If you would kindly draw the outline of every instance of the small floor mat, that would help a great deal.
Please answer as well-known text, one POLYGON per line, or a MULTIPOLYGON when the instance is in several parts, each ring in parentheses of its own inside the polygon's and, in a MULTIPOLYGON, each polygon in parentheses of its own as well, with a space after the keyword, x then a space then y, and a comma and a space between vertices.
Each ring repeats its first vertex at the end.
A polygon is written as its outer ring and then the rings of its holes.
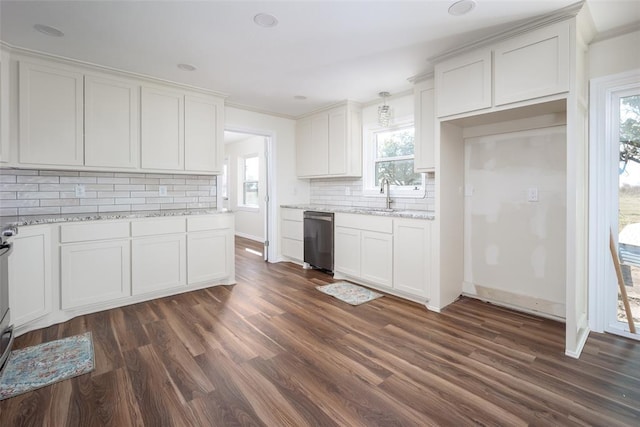
POLYGON ((359 305, 381 297, 384 295, 375 292, 368 289, 348 282, 341 281, 334 283, 315 287, 321 292, 339 299, 352 305, 359 305))
POLYGON ((7 361, 0 380, 0 400, 2 400, 46 386, 54 383, 90 372, 94 369, 94 352, 91 331, 84 334, 70 337, 17 350, 12 351, 7 361))

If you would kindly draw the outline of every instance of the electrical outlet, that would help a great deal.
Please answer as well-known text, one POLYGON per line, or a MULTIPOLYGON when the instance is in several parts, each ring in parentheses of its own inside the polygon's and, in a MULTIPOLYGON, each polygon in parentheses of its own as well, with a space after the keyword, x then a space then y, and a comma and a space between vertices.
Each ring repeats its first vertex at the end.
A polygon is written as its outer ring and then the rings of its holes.
POLYGON ((216 196, 216 186, 211 186, 209 191, 209 195, 212 196, 216 196))
POLYGON ((75 187, 75 196, 78 197, 85 197, 85 185, 81 184, 77 184, 75 187))
POLYGON ((159 186, 159 195, 162 196, 166 196, 167 194, 167 187, 165 186, 159 186))
POLYGON ((528 189, 528 202, 538 202, 538 189, 535 187, 533 187, 528 189))

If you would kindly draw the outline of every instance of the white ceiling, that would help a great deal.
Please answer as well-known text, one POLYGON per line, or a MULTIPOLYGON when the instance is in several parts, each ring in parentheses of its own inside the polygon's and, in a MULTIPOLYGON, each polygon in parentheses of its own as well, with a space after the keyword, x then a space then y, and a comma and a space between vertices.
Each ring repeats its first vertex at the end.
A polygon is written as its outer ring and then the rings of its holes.
MULTIPOLYGON (((469 14, 458 18, 446 13, 453 0, 403 1, 267 1, 16 1, 0 0, 0 39, 9 44, 227 93, 229 103, 290 116, 296 116, 348 98, 362 102, 375 100, 379 91, 398 93, 412 88, 407 78, 430 70, 433 66, 426 59, 452 48, 510 27, 522 21, 572 4, 576 0, 477 0, 477 7, 469 14), (260 12, 274 14, 280 22, 275 28, 261 28, 254 24, 253 17, 260 12), (66 33, 62 38, 49 37, 33 30, 34 23, 52 26, 66 33), (177 63, 194 64, 198 69, 193 72, 180 71, 177 63), (307 96, 307 100, 294 100, 295 95, 307 96)), ((640 21, 640 0, 589 0, 597 31, 602 32, 640 21)))

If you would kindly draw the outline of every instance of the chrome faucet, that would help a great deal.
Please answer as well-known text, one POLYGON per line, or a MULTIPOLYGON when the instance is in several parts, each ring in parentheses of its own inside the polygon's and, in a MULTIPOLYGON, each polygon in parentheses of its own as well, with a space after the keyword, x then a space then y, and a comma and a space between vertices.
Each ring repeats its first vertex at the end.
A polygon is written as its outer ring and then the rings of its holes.
POLYGON ((392 201, 390 197, 390 188, 389 190, 390 184, 388 178, 383 178, 381 182, 380 194, 386 194, 386 209, 391 209, 391 205, 392 201), (385 186, 386 188, 386 193, 385 190, 385 186))

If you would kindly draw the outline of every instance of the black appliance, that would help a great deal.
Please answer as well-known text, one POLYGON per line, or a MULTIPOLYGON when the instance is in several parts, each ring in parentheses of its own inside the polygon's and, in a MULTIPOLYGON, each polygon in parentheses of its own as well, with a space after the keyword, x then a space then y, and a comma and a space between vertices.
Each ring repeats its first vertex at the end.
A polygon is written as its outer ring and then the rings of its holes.
POLYGON ((303 216, 304 238, 304 258, 305 266, 309 266, 331 272, 333 271, 334 263, 334 214, 327 212, 305 211, 303 216))

